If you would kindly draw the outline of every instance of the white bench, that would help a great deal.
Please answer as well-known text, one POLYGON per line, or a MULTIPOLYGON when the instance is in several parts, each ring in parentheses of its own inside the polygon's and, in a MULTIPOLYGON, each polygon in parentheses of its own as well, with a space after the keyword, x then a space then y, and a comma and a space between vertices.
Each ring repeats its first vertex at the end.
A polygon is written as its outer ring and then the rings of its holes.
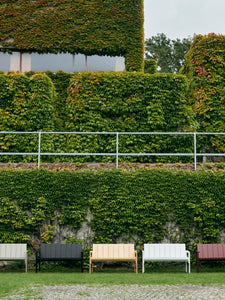
POLYGON ((9 261, 20 260, 24 260, 25 264, 25 270, 27 273, 27 244, 0 244, 0 260, 3 261, 9 261))
POLYGON ((95 261, 130 261, 134 262, 134 271, 138 272, 137 257, 137 252, 134 248, 134 244, 93 244, 93 251, 90 251, 90 256, 89 273, 91 273, 92 269, 92 262, 95 261))
POLYGON ((188 270, 189 274, 190 272, 190 252, 186 250, 186 248, 185 244, 144 244, 144 249, 142 252, 142 273, 144 273, 144 265, 145 261, 184 261, 186 264, 186 273, 187 271, 187 263, 189 267, 188 270))

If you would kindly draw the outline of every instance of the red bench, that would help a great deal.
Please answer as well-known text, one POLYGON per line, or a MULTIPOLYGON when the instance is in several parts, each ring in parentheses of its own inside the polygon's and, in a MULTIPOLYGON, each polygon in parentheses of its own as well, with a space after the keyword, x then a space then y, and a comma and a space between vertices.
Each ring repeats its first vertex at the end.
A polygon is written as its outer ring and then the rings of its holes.
POLYGON ((199 265, 201 260, 225 260, 225 244, 198 244, 197 247, 197 272, 199 272, 199 265))

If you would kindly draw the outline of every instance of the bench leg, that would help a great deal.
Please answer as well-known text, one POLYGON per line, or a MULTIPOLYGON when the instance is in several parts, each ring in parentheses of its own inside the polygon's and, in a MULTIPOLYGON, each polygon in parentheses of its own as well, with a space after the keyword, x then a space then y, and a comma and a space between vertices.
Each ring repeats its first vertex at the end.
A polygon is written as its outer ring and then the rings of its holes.
POLYGON ((142 273, 146 272, 145 271, 144 266, 144 259, 142 257, 142 273))
POLYGON ((90 258, 89 265, 89 274, 91 274, 92 268, 92 263, 90 258))
POLYGON ((83 259, 82 257, 81 264, 81 271, 83 274, 83 259))
POLYGON ((27 272, 27 258, 26 256, 25 263, 25 272, 27 272))
POLYGON ((197 253, 197 258, 196 256, 197 260, 197 273, 199 273, 199 267, 200 263, 199 254, 201 252, 197 251, 196 255, 197 253))

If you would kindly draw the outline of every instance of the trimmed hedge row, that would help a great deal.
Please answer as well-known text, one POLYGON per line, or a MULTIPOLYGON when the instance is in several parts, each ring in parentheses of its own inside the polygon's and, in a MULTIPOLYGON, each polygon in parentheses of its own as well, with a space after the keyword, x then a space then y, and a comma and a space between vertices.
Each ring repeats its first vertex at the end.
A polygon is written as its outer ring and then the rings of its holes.
POLYGON ((153 74, 157 73, 157 64, 156 60, 152 59, 145 59, 144 64, 144 73, 153 74))
MULTIPOLYGON (((56 74, 49 72, 37 74, 29 71, 26 75, 16 74, 0 75, 0 83, 1 87, 0 96, 0 131, 88 131, 107 132, 116 131, 135 132, 191 130, 193 123, 193 114, 186 100, 188 82, 185 76, 170 74, 149 74, 125 72, 121 73, 114 72, 110 73, 94 73, 90 72, 70 75, 59 70, 56 74)), ((69 135, 65 136, 49 135, 42 138, 42 152, 66 152, 116 153, 116 136, 87 136, 69 135)), ((120 137, 120 152, 192 152, 192 140, 185 137, 169 136, 132 136, 128 135, 120 137)), ((0 147, 3 152, 37 152, 38 146, 37 135, 20 137, 11 135, 1 137, 0 147)), ((42 161, 113 161, 115 157, 88 157, 84 158, 80 157, 42 157, 42 161)), ((126 158, 126 160, 135 161, 181 161, 176 157, 171 158, 165 157, 157 158, 135 157, 126 158)), ((3 157, 2 160, 21 161, 19 157, 3 157)), ((22 158, 27 161, 36 161, 37 157, 29 156, 22 158)))
POLYGON ((222 234, 225 228, 225 171, 192 172, 149 169, 142 170, 125 172, 116 170, 70 172, 65 170, 57 172, 42 170, 25 171, 19 170, 10 170, 0 171, 0 242, 27 242, 33 245, 36 238, 49 243, 55 238, 56 226, 62 227, 69 226, 74 232, 81 227, 81 222, 84 221, 89 211, 92 217, 89 223, 94 235, 91 242, 102 243, 115 243, 119 239, 125 242, 134 242, 140 249, 144 243, 167 241, 174 242, 185 242, 190 250, 194 251, 197 243, 216 243, 222 241, 222 234))
MULTIPOLYGON (((69 96, 67 102, 68 115, 70 119, 66 126, 70 131, 91 132, 148 132, 159 131, 170 132, 191 130, 193 123, 193 115, 192 111, 188 105, 186 97, 188 82, 185 76, 170 74, 117 73, 90 73, 75 74, 72 78, 68 90, 69 96)), ((120 152, 128 153, 159 152, 182 152, 189 151, 192 143, 186 139, 186 141, 181 137, 135 136, 128 135, 120 138, 120 152)), ((83 145, 92 152, 116 152, 115 139, 110 139, 93 136, 85 139, 85 143, 81 138, 76 137, 79 141, 80 149, 83 145)), ((137 158, 125 158, 136 162, 137 158)), ((142 156, 141 161, 150 161, 142 156)), ((156 160, 163 160, 163 158, 157 158, 156 160)))
POLYGON ((68 0, 37 0, 33 1, 27 0, 3 0, 0 6, 0 43, 2 47, 2 51, 10 51, 15 50, 25 52, 52 53, 68 52, 73 54, 80 53, 87 55, 96 55, 125 56, 125 63, 127 71, 139 71, 143 70, 144 47, 144 34, 143 25, 144 21, 143 4, 143 0, 78 0, 74 1, 68 0))

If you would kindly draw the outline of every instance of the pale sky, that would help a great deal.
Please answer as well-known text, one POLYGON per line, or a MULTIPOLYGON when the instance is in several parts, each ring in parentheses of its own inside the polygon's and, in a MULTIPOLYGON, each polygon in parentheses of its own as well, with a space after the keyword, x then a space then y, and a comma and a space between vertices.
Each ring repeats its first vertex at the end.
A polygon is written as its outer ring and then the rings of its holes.
POLYGON ((144 0, 145 24, 145 39, 155 36, 158 33, 164 33, 171 39, 191 37, 195 34, 202 34, 204 35, 213 32, 217 34, 225 34, 225 0, 144 0))

